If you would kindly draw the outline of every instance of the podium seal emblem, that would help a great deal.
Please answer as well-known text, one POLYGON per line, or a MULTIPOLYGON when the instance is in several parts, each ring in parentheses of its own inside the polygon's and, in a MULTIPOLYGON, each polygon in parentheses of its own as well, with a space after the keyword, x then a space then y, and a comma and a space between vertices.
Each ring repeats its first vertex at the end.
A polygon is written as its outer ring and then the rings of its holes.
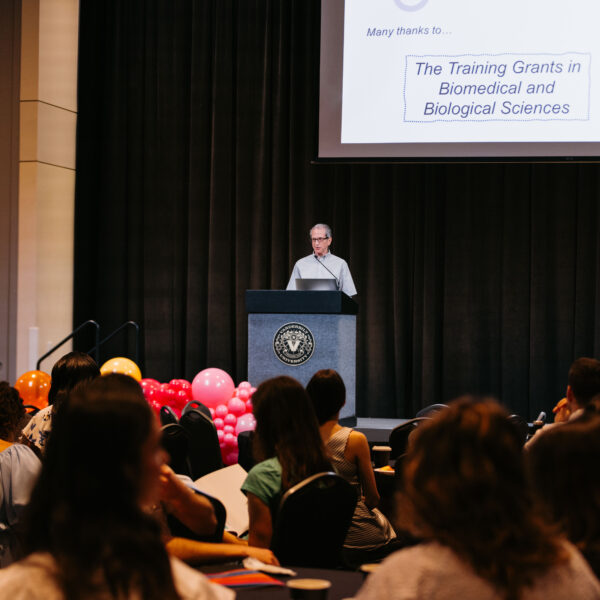
POLYGON ((273 349, 277 358, 286 365, 297 366, 304 364, 312 357, 315 346, 315 341, 312 332, 305 326, 296 322, 286 324, 279 328, 275 334, 273 341, 273 349))

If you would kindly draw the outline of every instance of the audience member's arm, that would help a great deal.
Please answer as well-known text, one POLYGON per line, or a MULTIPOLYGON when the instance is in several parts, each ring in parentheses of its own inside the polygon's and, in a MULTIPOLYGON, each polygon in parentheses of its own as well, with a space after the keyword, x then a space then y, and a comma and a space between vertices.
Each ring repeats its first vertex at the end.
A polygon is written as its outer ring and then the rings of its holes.
POLYGON ((182 523, 198 535, 209 535, 215 532, 217 522, 212 503, 205 497, 196 493, 185 485, 168 466, 163 465, 160 478, 161 488, 161 500, 167 512, 173 515, 182 523))
POLYGON ((370 451, 367 439, 363 433, 353 431, 348 438, 348 450, 350 455, 357 466, 365 500, 365 504, 370 508, 375 508, 379 503, 380 497, 377 488, 371 461, 370 451))
POLYGON ((266 564, 280 565, 274 554, 269 549, 263 548, 258 548, 247 545, 231 543, 215 543, 201 542, 179 537, 174 537, 166 542, 167 549, 170 554, 189 564, 200 564, 210 562, 217 562, 244 558, 250 556, 254 557, 266 564))
POLYGON ((269 548, 271 541, 273 531, 273 527, 271 513, 269 507, 253 493, 247 492, 249 516, 249 537, 248 541, 250 546, 255 546, 261 548, 269 548))

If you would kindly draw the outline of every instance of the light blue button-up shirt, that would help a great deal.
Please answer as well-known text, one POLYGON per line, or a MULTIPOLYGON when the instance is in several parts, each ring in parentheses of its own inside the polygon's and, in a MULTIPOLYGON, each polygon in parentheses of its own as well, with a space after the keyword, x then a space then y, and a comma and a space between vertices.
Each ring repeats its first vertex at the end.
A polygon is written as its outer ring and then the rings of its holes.
POLYGON ((327 254, 322 257, 318 258, 314 253, 297 261, 294 267, 286 289, 289 290, 296 290, 296 279, 328 279, 337 278, 339 282, 339 289, 351 297, 357 294, 357 293, 351 274, 346 261, 328 252, 327 254))

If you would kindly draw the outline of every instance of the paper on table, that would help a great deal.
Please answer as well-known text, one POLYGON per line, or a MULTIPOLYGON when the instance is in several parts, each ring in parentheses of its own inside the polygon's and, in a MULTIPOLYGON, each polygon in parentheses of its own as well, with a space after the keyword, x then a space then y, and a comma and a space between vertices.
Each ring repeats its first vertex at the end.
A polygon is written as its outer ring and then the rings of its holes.
POLYGON ((226 530, 242 535, 249 530, 249 524, 248 505, 246 495, 241 491, 241 487, 248 473, 237 463, 208 474, 196 480, 194 484, 199 490, 217 498, 223 503, 227 511, 226 530))

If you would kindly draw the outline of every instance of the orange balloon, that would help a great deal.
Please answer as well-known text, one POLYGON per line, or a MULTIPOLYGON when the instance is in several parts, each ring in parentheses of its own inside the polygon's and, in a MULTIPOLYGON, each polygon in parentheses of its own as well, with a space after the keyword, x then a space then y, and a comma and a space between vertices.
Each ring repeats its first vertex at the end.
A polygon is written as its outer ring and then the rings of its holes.
POLYGON ((102 375, 113 373, 118 373, 130 376, 139 382, 142 378, 141 371, 134 361, 123 357, 115 357, 107 361, 101 366, 100 371, 102 375))
POLYGON ((14 386, 18 392, 25 405, 33 405, 40 409, 45 408, 48 404, 48 395, 51 383, 51 376, 44 372, 36 370, 24 373, 17 381, 14 386))

